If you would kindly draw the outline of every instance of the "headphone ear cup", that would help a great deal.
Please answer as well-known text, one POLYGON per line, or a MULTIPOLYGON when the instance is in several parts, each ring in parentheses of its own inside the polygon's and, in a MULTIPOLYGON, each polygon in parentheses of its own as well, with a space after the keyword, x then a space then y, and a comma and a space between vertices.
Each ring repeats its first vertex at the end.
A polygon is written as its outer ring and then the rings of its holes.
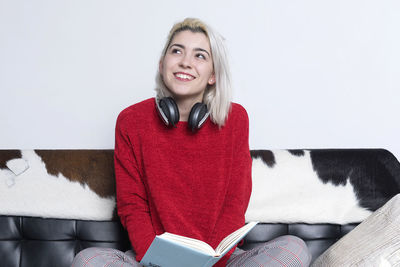
POLYGON ((160 99, 160 100, 157 104, 157 108, 162 119, 167 126, 171 125, 175 127, 175 126, 179 121, 180 116, 179 111, 179 110, 176 103, 173 99, 172 97, 167 97, 160 99))
POLYGON ((192 108, 189 115, 188 121, 188 125, 191 129, 194 132, 201 128, 201 127, 208 117, 209 113, 206 105, 202 103, 196 103, 192 108))

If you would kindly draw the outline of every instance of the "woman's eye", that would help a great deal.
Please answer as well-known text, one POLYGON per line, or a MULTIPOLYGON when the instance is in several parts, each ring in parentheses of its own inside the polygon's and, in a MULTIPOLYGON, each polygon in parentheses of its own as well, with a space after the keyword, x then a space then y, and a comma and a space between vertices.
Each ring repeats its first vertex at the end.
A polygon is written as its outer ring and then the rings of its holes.
POLYGON ((202 54, 198 54, 195 56, 201 59, 206 59, 205 55, 202 54))
POLYGON ((172 49, 171 53, 172 52, 174 54, 179 54, 182 52, 178 49, 172 49))

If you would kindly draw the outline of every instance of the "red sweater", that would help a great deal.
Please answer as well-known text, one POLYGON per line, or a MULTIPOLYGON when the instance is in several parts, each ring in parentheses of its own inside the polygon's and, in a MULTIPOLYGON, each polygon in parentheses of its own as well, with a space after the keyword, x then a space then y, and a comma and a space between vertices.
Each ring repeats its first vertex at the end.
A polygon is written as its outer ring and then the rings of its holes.
MULTIPOLYGON (((215 248, 225 236, 244 225, 244 217, 251 191, 251 160, 248 142, 248 117, 243 107, 234 103, 225 125, 221 129, 209 119, 197 133, 192 133, 187 126, 187 122, 179 122, 176 128, 167 128, 157 114, 154 97, 131 106, 122 111, 118 117, 116 126, 115 165, 118 213, 122 223, 128 232, 131 243, 137 255, 136 259, 140 261, 156 235, 168 232, 203 240, 215 248)), ((224 267, 233 249, 215 265, 224 267)))

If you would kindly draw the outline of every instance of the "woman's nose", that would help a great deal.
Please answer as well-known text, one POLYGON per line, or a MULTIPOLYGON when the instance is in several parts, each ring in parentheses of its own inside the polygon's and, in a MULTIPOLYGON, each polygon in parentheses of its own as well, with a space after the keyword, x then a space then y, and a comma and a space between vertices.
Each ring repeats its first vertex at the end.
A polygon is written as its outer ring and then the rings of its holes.
POLYGON ((182 55, 180 63, 181 67, 187 68, 191 68, 192 66, 191 58, 190 55, 187 54, 183 56, 182 55))

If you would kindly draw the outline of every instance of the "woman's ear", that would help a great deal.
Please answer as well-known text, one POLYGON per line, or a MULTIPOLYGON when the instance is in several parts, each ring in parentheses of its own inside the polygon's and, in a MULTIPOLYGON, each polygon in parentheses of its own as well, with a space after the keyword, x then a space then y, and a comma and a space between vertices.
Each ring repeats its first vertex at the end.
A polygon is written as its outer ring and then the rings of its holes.
POLYGON ((209 79, 208 82, 209 85, 214 85, 216 81, 215 78, 215 73, 213 73, 209 79))

